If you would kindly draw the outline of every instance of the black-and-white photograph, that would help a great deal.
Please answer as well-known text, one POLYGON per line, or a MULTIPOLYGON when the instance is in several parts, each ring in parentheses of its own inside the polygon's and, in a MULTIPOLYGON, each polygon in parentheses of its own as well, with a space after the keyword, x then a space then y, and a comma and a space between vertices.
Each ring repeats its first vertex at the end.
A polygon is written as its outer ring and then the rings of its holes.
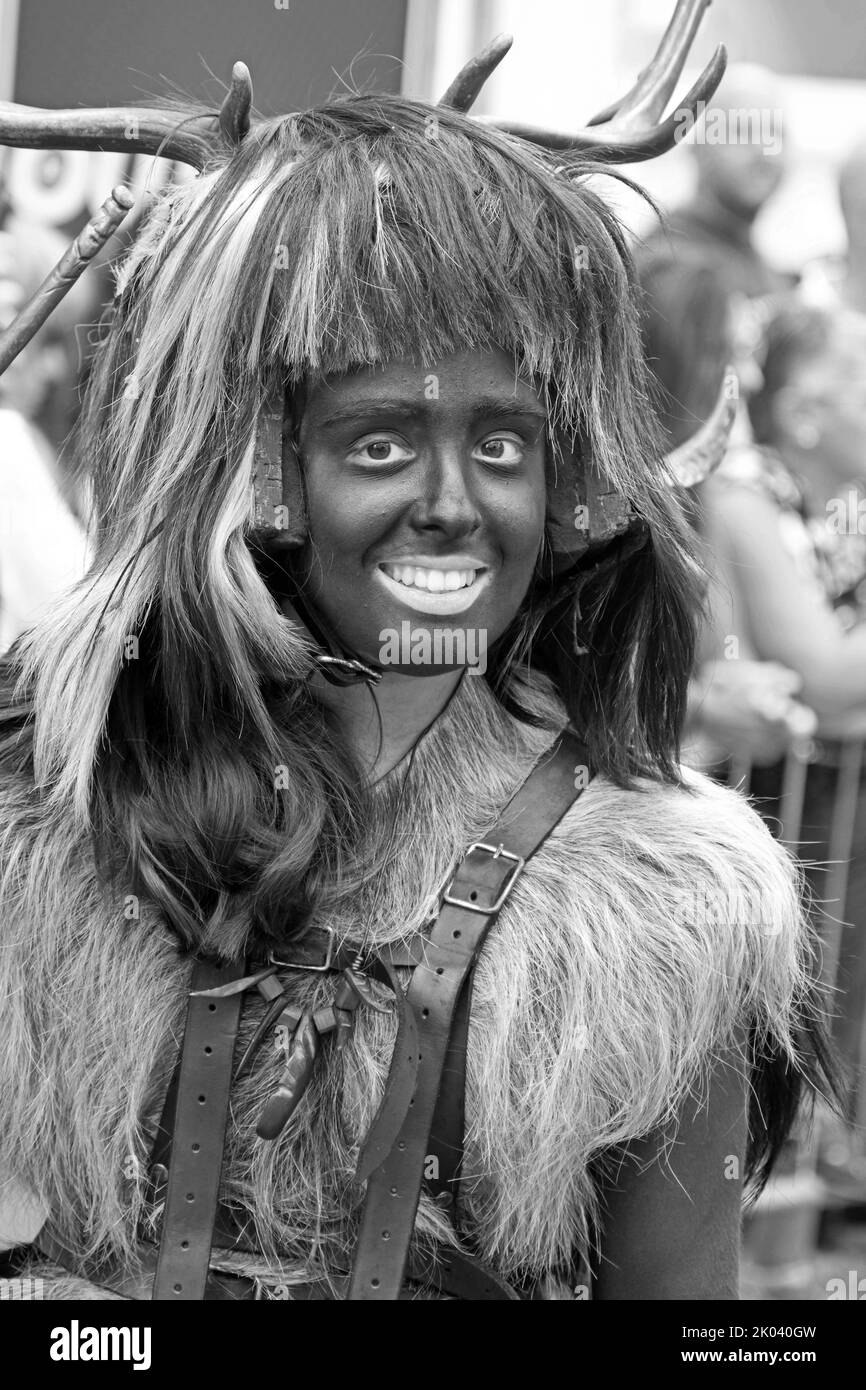
MULTIPOLYGON (((857 0, 81 0, 0 0, 0 1303, 64 1303, 32 1337, 33 1366, 119 1360, 153 1372, 196 1366, 194 1351, 172 1352, 179 1316, 117 1304, 219 1302, 550 1301, 653 1303, 664 1367, 714 1361, 823 1364, 818 1304, 866 1298, 866 27, 857 0)), ((590 1346, 605 1316, 591 1305, 575 1315, 590 1346)), ((220 1324, 227 1342, 256 1330, 237 1312, 220 1324)))

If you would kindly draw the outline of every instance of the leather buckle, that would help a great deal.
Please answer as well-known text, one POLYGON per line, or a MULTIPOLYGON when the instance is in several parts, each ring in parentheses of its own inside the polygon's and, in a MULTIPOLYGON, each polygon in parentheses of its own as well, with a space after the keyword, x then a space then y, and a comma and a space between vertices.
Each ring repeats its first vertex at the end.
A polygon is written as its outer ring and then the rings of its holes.
POLYGON ((476 850, 489 853, 494 860, 502 858, 512 861, 513 866, 496 900, 491 904, 482 904, 455 896, 451 891, 460 868, 455 873, 443 897, 443 902, 485 915, 491 914, 498 911, 506 900, 517 878, 525 865, 525 859, 504 849, 502 844, 495 846, 482 842, 475 842, 470 845, 463 862, 476 850))
POLYGON ((334 942, 335 932, 333 927, 326 927, 322 929, 328 933, 328 942, 324 964, 318 965, 312 965, 305 963, 294 963, 276 958, 272 951, 269 955, 269 962, 273 965, 290 969, 296 969, 320 973, 329 971, 332 967, 334 952, 334 942))

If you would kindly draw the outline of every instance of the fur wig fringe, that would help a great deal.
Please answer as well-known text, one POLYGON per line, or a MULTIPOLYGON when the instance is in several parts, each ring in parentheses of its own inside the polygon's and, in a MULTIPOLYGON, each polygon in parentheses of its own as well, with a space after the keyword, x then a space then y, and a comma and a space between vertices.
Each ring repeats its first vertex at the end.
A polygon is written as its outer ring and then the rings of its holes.
MULTIPOLYGON (((739 796, 690 773, 685 786, 647 782, 627 791, 598 776, 526 868, 490 935, 478 965, 468 1046, 466 1223, 481 1255, 506 1276, 562 1269, 591 1252, 598 1200, 593 1167, 626 1144, 668 1125, 689 1094, 700 1094, 715 1061, 728 1052, 744 1025, 800 1068, 796 1036, 806 943, 794 864, 739 796)), ((25 1184, 45 1207, 52 1230, 82 1257, 113 1257, 134 1271, 147 1154, 182 1034, 189 963, 154 906, 142 899, 137 917, 100 885, 78 826, 36 796, 28 777, 7 775, 0 810, 3 1034, 0 1049, 0 1169, 25 1184)), ((534 728, 506 713, 483 679, 469 677, 412 755, 373 789, 374 814, 351 848, 359 861, 382 866, 349 892, 334 883, 315 920, 353 943, 397 941, 429 921, 448 878, 470 839, 482 838, 565 718, 549 684, 536 676, 522 692, 536 714, 534 728)), ((352 1176, 357 1153, 380 1098, 394 1036, 393 1018, 361 1010, 354 1040, 342 1055, 326 1045, 317 1075, 287 1129, 273 1145, 255 1138, 255 1117, 282 1064, 267 1047, 233 1094, 222 1196, 244 1218, 262 1256, 243 1259, 244 1272, 288 1283, 309 1268, 332 1274, 347 1266, 363 1196, 352 1176)), ((424 1195, 416 1229, 419 1248, 454 1239, 442 1212, 424 1195)), ((286 971, 297 1001, 330 1001, 329 979, 286 971)), ((35 1262, 51 1297, 80 1297, 80 1287, 35 1262)), ((263 1006, 251 999, 245 1010, 241 1038, 248 1038, 263 1006)))

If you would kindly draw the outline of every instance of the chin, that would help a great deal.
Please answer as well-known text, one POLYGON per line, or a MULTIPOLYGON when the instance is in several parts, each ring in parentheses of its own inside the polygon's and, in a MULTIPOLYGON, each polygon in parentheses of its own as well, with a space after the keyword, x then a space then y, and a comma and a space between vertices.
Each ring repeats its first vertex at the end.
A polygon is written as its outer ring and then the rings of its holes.
POLYGON ((466 670, 474 674, 484 674, 487 668, 488 630, 482 621, 477 625, 468 623, 459 617, 440 617, 405 613, 399 616, 390 614, 376 635, 378 640, 372 660, 384 671, 413 676, 437 676, 466 670))

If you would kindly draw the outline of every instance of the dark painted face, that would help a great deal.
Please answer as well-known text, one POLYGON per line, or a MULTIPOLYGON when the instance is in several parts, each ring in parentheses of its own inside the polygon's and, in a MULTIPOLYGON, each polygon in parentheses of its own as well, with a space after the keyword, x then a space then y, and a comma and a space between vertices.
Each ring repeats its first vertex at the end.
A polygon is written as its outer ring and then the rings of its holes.
POLYGON ((457 665, 479 665, 482 653, 507 629, 528 589, 542 541, 545 515, 545 409, 533 387, 517 379, 512 357, 499 350, 457 353, 425 368, 401 360, 328 380, 310 392, 301 424, 299 442, 308 500, 310 540, 301 558, 306 592, 349 648, 368 661, 425 674, 457 665))

